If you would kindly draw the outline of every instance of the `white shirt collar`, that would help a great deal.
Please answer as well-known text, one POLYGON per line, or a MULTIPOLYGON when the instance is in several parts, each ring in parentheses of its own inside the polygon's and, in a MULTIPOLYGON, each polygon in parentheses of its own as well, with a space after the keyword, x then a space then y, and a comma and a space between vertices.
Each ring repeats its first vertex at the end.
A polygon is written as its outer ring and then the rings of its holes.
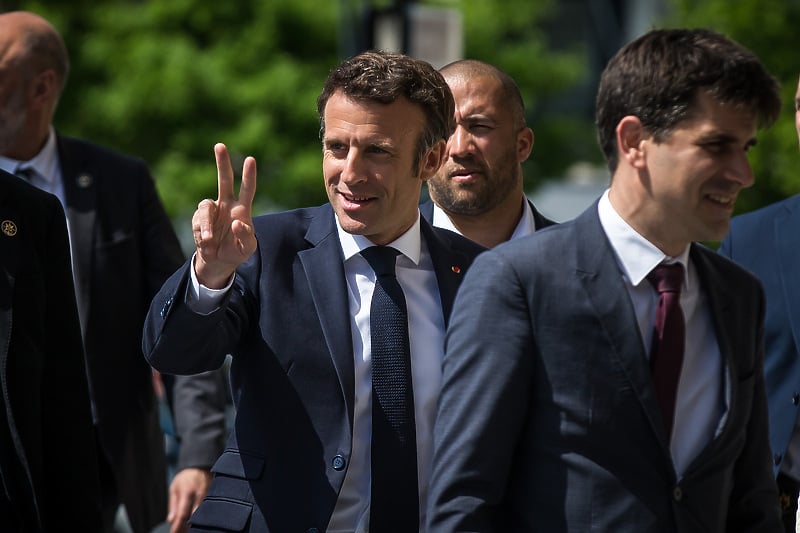
MULTIPOLYGON (((404 233, 394 241, 387 245, 399 250, 406 257, 412 261, 415 265, 419 265, 421 252, 420 214, 417 210, 417 217, 414 224, 404 233)), ((348 233, 341 226, 337 217, 335 216, 337 230, 345 261, 358 254, 364 249, 375 245, 367 237, 348 233)))
MULTIPOLYGON (((534 233, 536 229, 535 225, 535 221, 531 207, 524 195, 522 199, 523 205, 522 215, 509 240, 511 240, 534 233)), ((435 202, 433 205, 433 226, 449 230, 461 234, 461 233, 455 226, 449 217, 435 202)))
POLYGON ((599 200, 598 207, 598 213, 601 225, 610 242, 622 271, 633 286, 638 286, 655 267, 662 262, 669 263, 680 262, 684 267, 684 287, 689 288, 688 263, 690 246, 688 245, 680 255, 675 257, 668 256, 629 225, 614 208, 608 197, 610 190, 606 190, 599 200))
POLYGON ((57 174, 58 158, 56 138, 54 129, 51 125, 47 141, 41 150, 31 159, 27 161, 22 161, 0 156, 0 169, 1 169, 13 174, 17 171, 19 167, 33 168, 38 174, 40 178, 46 182, 52 183, 56 180, 57 174))

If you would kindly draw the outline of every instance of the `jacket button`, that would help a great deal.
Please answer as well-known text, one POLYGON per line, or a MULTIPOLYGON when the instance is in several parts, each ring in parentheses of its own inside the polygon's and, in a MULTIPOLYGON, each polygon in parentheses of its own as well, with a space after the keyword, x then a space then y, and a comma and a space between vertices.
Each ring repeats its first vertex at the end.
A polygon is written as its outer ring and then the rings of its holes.
POLYGON ((672 494, 673 498, 676 502, 680 502, 681 501, 683 497, 683 493, 681 487, 677 486, 673 488, 672 494))
POLYGON ((341 471, 345 468, 346 464, 346 461, 342 455, 337 455, 333 458, 332 463, 332 467, 337 471, 341 471))
POLYGON ((775 453, 773 459, 774 459, 774 463, 775 465, 779 465, 781 463, 782 459, 782 454, 779 453, 775 453))
POLYGON ((165 319, 170 309, 173 302, 173 297, 169 297, 165 302, 160 311, 160 315, 162 319, 165 319))
POLYGON ((793 405, 798 405, 800 402, 800 393, 796 392, 792 395, 792 401, 793 405))

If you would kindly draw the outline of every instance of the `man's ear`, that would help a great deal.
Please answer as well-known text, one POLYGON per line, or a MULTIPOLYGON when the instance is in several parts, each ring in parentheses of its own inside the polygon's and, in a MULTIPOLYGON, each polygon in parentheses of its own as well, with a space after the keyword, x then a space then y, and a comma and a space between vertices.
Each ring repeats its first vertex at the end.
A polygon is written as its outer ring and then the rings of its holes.
POLYGON ((422 181, 426 181, 434 176, 444 162, 447 142, 445 140, 441 139, 430 149, 425 153, 420 162, 420 169, 419 173, 422 181))
POLYGON ((517 142, 516 142, 518 162, 521 163, 528 159, 534 144, 534 133, 530 127, 523 127, 517 134, 517 142))
POLYGON ((46 69, 32 78, 29 87, 29 96, 31 105, 37 107, 43 107, 49 105, 56 100, 58 91, 56 74, 53 69, 46 69))
POLYGON ((639 118, 635 116, 630 115, 622 118, 618 124, 616 130, 616 137, 620 161, 626 161, 631 167, 638 168, 643 168, 646 161, 643 146, 643 142, 650 137, 639 118))

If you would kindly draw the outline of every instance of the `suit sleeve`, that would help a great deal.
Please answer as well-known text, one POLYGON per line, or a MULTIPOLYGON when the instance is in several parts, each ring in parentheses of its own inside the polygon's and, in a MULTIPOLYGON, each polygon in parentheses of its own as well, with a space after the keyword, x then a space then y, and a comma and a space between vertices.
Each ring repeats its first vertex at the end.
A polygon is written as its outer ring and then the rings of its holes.
MULTIPOLYGON (((751 392, 752 404, 746 432, 746 444, 735 465, 733 487, 729 501, 728 527, 744 532, 783 531, 778 500, 778 493, 772 469, 772 455, 770 450, 768 426, 768 417, 763 368, 764 352, 764 310, 765 303, 763 294, 759 290, 758 307, 753 312, 757 320, 756 344, 753 348, 755 355, 751 376, 753 387, 751 392)), ((740 391, 740 396, 744 395, 746 391, 740 391)))
POLYGON ((183 253, 178 239, 171 222, 157 193, 154 182, 146 167, 141 169, 140 209, 141 221, 142 268, 148 300, 153 297, 168 277, 177 270, 184 261, 183 253))
POLYGON ((176 428, 180 445, 177 466, 178 470, 186 468, 198 468, 209 470, 224 450, 226 434, 226 421, 225 416, 228 394, 226 383, 225 366, 219 369, 191 376, 176 376, 173 391, 176 428))
POLYGON ((430 533, 479 531, 484 532, 503 531, 500 506, 505 494, 516 443, 527 414, 533 365, 533 335, 526 297, 518 276, 503 258, 493 251, 487 251, 478 257, 466 276, 457 296, 446 339, 446 352, 443 364, 443 383, 434 434, 434 464, 428 505, 429 529, 430 533))

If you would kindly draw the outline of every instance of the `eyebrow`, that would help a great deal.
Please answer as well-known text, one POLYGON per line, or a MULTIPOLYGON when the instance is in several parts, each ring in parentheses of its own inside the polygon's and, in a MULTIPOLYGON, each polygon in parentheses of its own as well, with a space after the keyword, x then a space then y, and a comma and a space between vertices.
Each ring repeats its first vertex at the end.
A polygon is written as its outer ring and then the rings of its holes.
MULTIPOLYGON (((740 140, 736 137, 726 133, 713 131, 706 134, 704 134, 696 141, 701 144, 708 143, 738 144, 740 140)), ((757 139, 755 137, 748 139, 745 144, 745 148, 751 148, 757 146, 757 139)))

